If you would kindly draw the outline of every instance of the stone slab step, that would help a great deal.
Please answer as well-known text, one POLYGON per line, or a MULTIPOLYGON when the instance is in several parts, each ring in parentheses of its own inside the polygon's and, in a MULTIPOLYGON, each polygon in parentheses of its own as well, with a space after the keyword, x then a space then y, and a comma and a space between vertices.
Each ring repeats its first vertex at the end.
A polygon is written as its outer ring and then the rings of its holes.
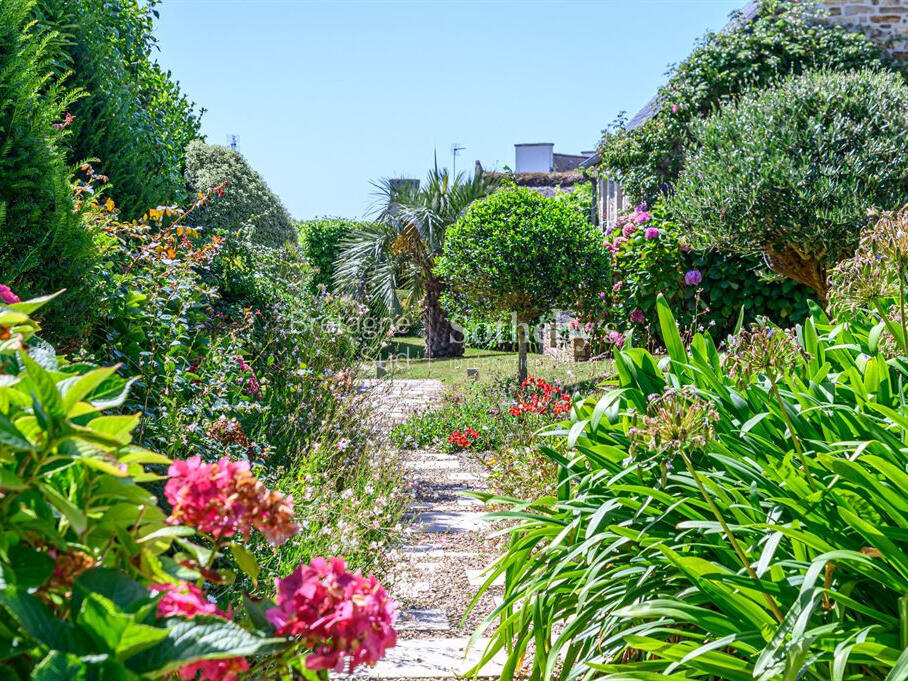
POLYGON ((451 628, 445 611, 440 609, 404 609, 400 614, 394 629, 398 631, 414 631, 418 632, 435 631, 447 631, 451 628))
MULTIPOLYGON (((369 678, 400 679, 404 678, 413 679, 448 678, 462 675, 481 661, 488 639, 480 639, 466 652, 467 638, 425 638, 399 640, 396 646, 388 650, 385 658, 367 672, 369 678)), ((504 650, 500 652, 482 668, 478 674, 479 678, 498 678, 501 674, 505 660, 504 650)))
POLYGON ((404 462, 406 468, 412 470, 455 470, 461 467, 458 459, 429 459, 427 460, 408 460, 404 462))
POLYGON ((476 512, 442 511, 438 512, 423 512, 415 514, 411 531, 421 533, 453 533, 476 532, 487 529, 487 523, 484 519, 485 514, 476 512))

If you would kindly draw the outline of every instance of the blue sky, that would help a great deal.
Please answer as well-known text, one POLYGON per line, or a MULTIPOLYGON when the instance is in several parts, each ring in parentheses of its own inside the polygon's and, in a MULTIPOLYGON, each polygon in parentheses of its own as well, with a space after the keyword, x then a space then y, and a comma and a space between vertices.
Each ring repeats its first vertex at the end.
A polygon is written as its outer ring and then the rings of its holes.
POLYGON ((602 0, 598 2, 539 1, 309 2, 302 0, 163 0, 157 30, 160 64, 171 70, 191 98, 206 109, 202 129, 209 142, 223 144, 231 132, 240 136, 240 149, 283 200, 294 217, 302 219, 325 215, 361 217, 371 204, 370 180, 385 176, 423 177, 437 148, 439 164, 450 166, 453 141, 467 148, 458 157, 458 169, 471 169, 478 158, 486 168, 513 164, 515 142, 554 142, 557 152, 574 153, 594 148, 601 132, 622 109, 634 114, 663 82, 667 65, 682 60, 706 29, 718 30, 745 0, 602 0))

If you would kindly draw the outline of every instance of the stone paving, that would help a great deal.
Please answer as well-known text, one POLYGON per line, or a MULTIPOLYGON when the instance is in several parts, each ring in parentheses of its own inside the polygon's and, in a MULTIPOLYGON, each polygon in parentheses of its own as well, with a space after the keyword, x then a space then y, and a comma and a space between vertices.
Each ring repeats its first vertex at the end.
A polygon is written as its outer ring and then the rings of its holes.
MULTIPOLYGON (((503 589, 498 579, 467 618, 463 616, 479 585, 485 581, 484 571, 496 554, 494 542, 490 538, 491 527, 483 516, 483 504, 463 495, 465 491, 483 489, 484 475, 480 466, 465 453, 455 455, 425 450, 401 451, 414 498, 405 543, 400 547, 385 584, 399 606, 398 643, 377 666, 357 669, 356 677, 388 679, 453 679, 468 672, 481 662, 488 640, 479 638, 468 650, 467 643, 475 628, 499 604, 503 589)), ((439 381, 410 379, 361 381, 357 388, 368 393, 368 400, 384 422, 385 431, 409 417, 413 412, 440 402, 445 387, 439 381)), ((499 678, 504 661, 500 652, 478 671, 479 678, 499 678)))

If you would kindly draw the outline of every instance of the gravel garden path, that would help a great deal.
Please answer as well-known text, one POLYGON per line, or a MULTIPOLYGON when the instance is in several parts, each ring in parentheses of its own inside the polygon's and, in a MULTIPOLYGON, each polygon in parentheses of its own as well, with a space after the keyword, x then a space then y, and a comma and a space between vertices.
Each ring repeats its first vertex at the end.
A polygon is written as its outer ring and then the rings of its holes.
MULTIPOLYGON (((483 469, 465 452, 450 454, 428 450, 409 450, 400 452, 414 500, 410 512, 411 523, 404 544, 395 551, 386 586, 399 607, 398 643, 376 667, 359 669, 355 676, 386 679, 452 679, 474 667, 481 659, 487 640, 481 639, 467 651, 467 641, 477 626, 496 606, 502 587, 496 586, 484 596, 464 622, 464 614, 479 585, 486 581, 482 573, 496 555, 496 541, 491 537, 492 527, 483 517, 484 510, 481 502, 461 495, 465 491, 485 489, 483 469)), ((361 381, 360 389, 369 393, 373 409, 380 415, 387 430, 409 417, 413 412, 439 403, 445 386, 435 379, 361 381)), ((503 656, 499 655, 480 670, 479 677, 498 678, 502 668, 503 656)))

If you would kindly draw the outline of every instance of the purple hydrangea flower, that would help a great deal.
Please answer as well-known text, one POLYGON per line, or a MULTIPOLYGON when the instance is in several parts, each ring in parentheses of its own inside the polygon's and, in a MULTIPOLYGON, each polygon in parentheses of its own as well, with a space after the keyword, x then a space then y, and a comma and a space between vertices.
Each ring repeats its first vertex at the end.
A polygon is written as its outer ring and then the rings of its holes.
POLYGON ((691 286, 700 284, 702 281, 702 275, 700 271, 696 269, 694 269, 687 272, 684 276, 685 284, 691 286))
POLYGON ((644 313, 640 308, 636 308, 630 315, 630 321, 633 323, 641 324, 645 323, 646 319, 644 313))
POLYGON ((646 239, 653 239, 658 238, 660 233, 658 229, 654 227, 650 227, 645 230, 644 235, 646 239))

